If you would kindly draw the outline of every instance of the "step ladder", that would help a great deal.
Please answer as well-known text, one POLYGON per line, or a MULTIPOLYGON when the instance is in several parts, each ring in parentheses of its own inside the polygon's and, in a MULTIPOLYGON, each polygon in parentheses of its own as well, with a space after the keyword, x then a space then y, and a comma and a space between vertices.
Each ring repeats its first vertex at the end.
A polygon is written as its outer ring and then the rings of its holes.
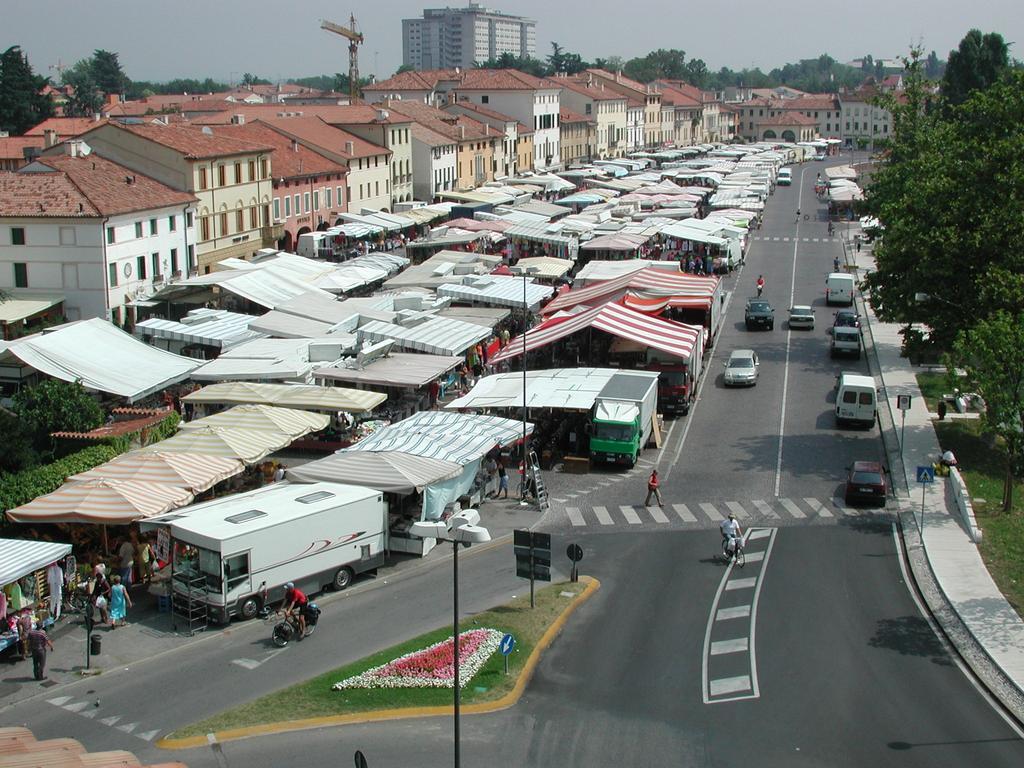
POLYGON ((529 469, 533 482, 538 506, 541 511, 547 511, 550 507, 548 495, 542 479, 541 472, 537 455, 535 451, 531 450, 529 454, 529 469))

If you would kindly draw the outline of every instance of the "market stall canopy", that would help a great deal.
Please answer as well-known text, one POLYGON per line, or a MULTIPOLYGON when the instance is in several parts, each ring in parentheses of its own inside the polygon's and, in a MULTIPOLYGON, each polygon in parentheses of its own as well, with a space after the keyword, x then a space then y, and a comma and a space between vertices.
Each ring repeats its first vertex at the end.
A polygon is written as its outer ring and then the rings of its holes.
POLYGON ((21 291, 9 291, 12 295, 0 304, 0 325, 16 323, 41 313, 64 302, 65 298, 63 294, 28 293, 21 291))
POLYGON ((217 456, 238 459, 248 464, 254 464, 262 460, 269 454, 287 447, 295 438, 282 432, 267 430, 249 430, 206 425, 183 430, 159 443, 140 450, 146 452, 175 452, 217 456))
POLYGON ((552 257, 528 257, 519 259, 516 266, 524 269, 536 279, 554 280, 563 277, 572 269, 574 261, 552 257))
POLYGON ((194 495, 186 489, 156 483, 100 479, 66 483, 54 492, 41 496, 26 504, 5 512, 10 520, 21 523, 98 523, 116 525, 126 525, 140 519, 157 515, 190 504, 194 495))
POLYGON ((227 349, 250 340, 260 338, 263 334, 250 329, 249 325, 253 316, 204 307, 191 310, 180 322, 158 318, 150 318, 137 323, 133 332, 136 337, 149 338, 215 347, 221 349, 227 349))
POLYGON ((267 430, 281 432, 296 439, 312 432, 317 432, 326 428, 330 422, 330 416, 303 410, 260 404, 237 405, 213 415, 180 424, 180 429, 185 430, 211 426, 252 430, 267 430))
POLYGON ((627 274, 633 274, 649 267, 664 270, 672 274, 680 274, 678 261, 657 261, 641 259, 630 259, 628 260, 591 260, 580 269, 573 278, 573 285, 578 289, 597 282, 615 279, 627 274))
MULTIPOLYGON (((464 466, 481 458, 497 446, 506 447, 522 439, 524 426, 523 422, 499 417, 436 411, 423 411, 397 423, 381 428, 342 452, 389 452, 394 451, 452 462, 464 466)), ((532 432, 534 425, 526 423, 527 434, 532 432)))
POLYGON ((553 294, 552 286, 536 283, 529 279, 524 282, 522 277, 492 275, 477 277, 460 284, 442 284, 437 287, 438 296, 449 297, 454 301, 470 303, 476 303, 515 308, 528 308, 538 306, 553 294))
POLYGON ((399 452, 368 452, 342 452, 286 470, 286 478, 292 482, 308 483, 324 481, 350 484, 373 488, 385 492, 405 494, 422 491, 426 486, 458 477, 462 471, 462 466, 457 463, 399 452))
MULTIPOLYGON (((358 368, 354 361, 317 369, 312 373, 316 379, 351 382, 359 384, 403 388, 421 388, 464 363, 463 357, 445 356, 415 353, 392 352, 386 357, 377 359, 358 368)), ((359 390, 341 390, 330 387, 322 387, 327 391, 349 391, 372 395, 376 393, 359 390)))
POLYGON ((41 333, 6 342, 0 342, 0 364, 16 360, 46 375, 66 381, 79 381, 87 389, 120 396, 133 403, 187 378, 201 362, 157 349, 131 336, 105 320, 94 318, 58 326, 41 333))
MULTIPOLYGON (((183 402, 194 404, 262 404, 316 411, 363 413, 371 411, 387 399, 385 394, 353 388, 331 387, 308 385, 289 385, 243 382, 230 382, 210 385, 184 396, 183 402)), ((408 355, 415 358, 420 359, 420 355, 408 355)))
POLYGON ((422 321, 412 325, 403 325, 378 321, 373 321, 363 324, 357 331, 361 343, 394 340, 397 346, 402 349, 419 351, 430 354, 448 356, 460 355, 470 347, 491 335, 490 329, 476 324, 454 319, 434 316, 428 316, 422 321))
POLYGON ((446 223, 447 226, 472 232, 488 231, 502 233, 512 226, 512 222, 497 219, 489 220, 480 220, 465 218, 457 218, 446 223))
POLYGON ((856 180, 858 174, 851 166, 845 165, 835 166, 825 168, 825 175, 828 180, 843 179, 856 180))
MULTIPOLYGON (((582 367, 539 370, 529 370, 526 374, 526 403, 529 408, 547 408, 580 411, 588 411, 593 405, 597 396, 613 376, 626 373, 620 369, 582 367)), ((470 392, 446 405, 446 409, 521 408, 523 403, 523 375, 520 371, 488 376, 480 379, 470 392)), ((659 374, 639 371, 629 371, 629 375, 635 375, 656 378, 659 374)))
POLYGON ((593 327, 616 336, 629 339, 685 360, 690 358, 695 348, 702 349, 703 328, 650 316, 619 304, 609 303, 573 315, 553 317, 533 328, 526 335, 513 338, 507 346, 491 358, 492 365, 545 346, 585 328, 593 327))
POLYGON ((152 483, 188 489, 194 493, 205 491, 214 485, 243 471, 244 465, 238 460, 207 455, 155 451, 150 452, 131 451, 87 471, 69 477, 67 481, 85 481, 102 479, 152 483))
POLYGON ((616 233, 596 237, 580 245, 580 251, 620 251, 629 252, 636 251, 651 239, 652 235, 648 235, 624 233, 616 233))
POLYGON ((544 312, 548 314, 578 306, 594 306, 620 297, 628 291, 641 292, 648 296, 677 296, 703 300, 704 306, 710 306, 720 288, 720 279, 712 276, 702 277, 687 275, 671 270, 648 267, 632 272, 627 272, 615 278, 600 282, 590 282, 584 287, 560 294, 545 306, 544 312))
POLYGON ((69 554, 73 545, 64 543, 13 539, 0 539, 0 584, 6 585, 25 575, 44 568, 69 554))

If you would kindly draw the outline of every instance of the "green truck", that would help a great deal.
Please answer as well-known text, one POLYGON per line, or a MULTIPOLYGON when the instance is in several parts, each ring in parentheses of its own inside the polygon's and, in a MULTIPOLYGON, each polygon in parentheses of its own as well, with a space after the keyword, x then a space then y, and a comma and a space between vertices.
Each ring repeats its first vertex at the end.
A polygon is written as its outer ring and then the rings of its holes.
POLYGON ((658 373, 639 371, 622 371, 613 375, 595 399, 592 413, 590 443, 590 459, 592 464, 603 463, 625 464, 632 467, 650 438, 656 411, 658 390, 658 373))

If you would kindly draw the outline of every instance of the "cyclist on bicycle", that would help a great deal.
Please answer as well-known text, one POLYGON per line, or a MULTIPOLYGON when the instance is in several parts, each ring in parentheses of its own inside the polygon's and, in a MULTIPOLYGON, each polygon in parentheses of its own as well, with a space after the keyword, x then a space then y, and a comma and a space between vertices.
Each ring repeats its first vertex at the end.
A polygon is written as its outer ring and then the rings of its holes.
POLYGON ((801 216, 801 212, 799 208, 796 211, 796 221, 799 222, 801 216))
POLYGON ((288 582, 285 586, 285 594, 283 610, 287 618, 294 610, 298 618, 299 628, 298 640, 301 641, 305 635, 306 631, 306 616, 308 608, 308 598, 302 591, 296 588, 293 582, 288 582))
POLYGON ((759 275, 756 282, 756 286, 757 296, 760 298, 762 295, 764 289, 765 283, 763 275, 759 275))
POLYGON ((720 528, 722 536, 723 551, 727 558, 734 556, 738 544, 742 538, 742 530, 734 513, 730 513, 727 519, 723 520, 720 524, 720 528))

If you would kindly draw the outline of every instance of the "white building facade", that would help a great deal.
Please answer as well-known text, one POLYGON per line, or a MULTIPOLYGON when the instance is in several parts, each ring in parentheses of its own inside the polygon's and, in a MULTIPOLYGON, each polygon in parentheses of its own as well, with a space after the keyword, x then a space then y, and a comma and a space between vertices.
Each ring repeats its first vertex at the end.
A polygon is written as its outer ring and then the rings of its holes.
POLYGON ((403 63, 417 70, 423 70, 458 67, 469 68, 475 63, 497 58, 506 53, 519 57, 536 57, 536 24, 534 20, 487 9, 471 1, 466 8, 425 9, 421 19, 402 19, 403 63))

